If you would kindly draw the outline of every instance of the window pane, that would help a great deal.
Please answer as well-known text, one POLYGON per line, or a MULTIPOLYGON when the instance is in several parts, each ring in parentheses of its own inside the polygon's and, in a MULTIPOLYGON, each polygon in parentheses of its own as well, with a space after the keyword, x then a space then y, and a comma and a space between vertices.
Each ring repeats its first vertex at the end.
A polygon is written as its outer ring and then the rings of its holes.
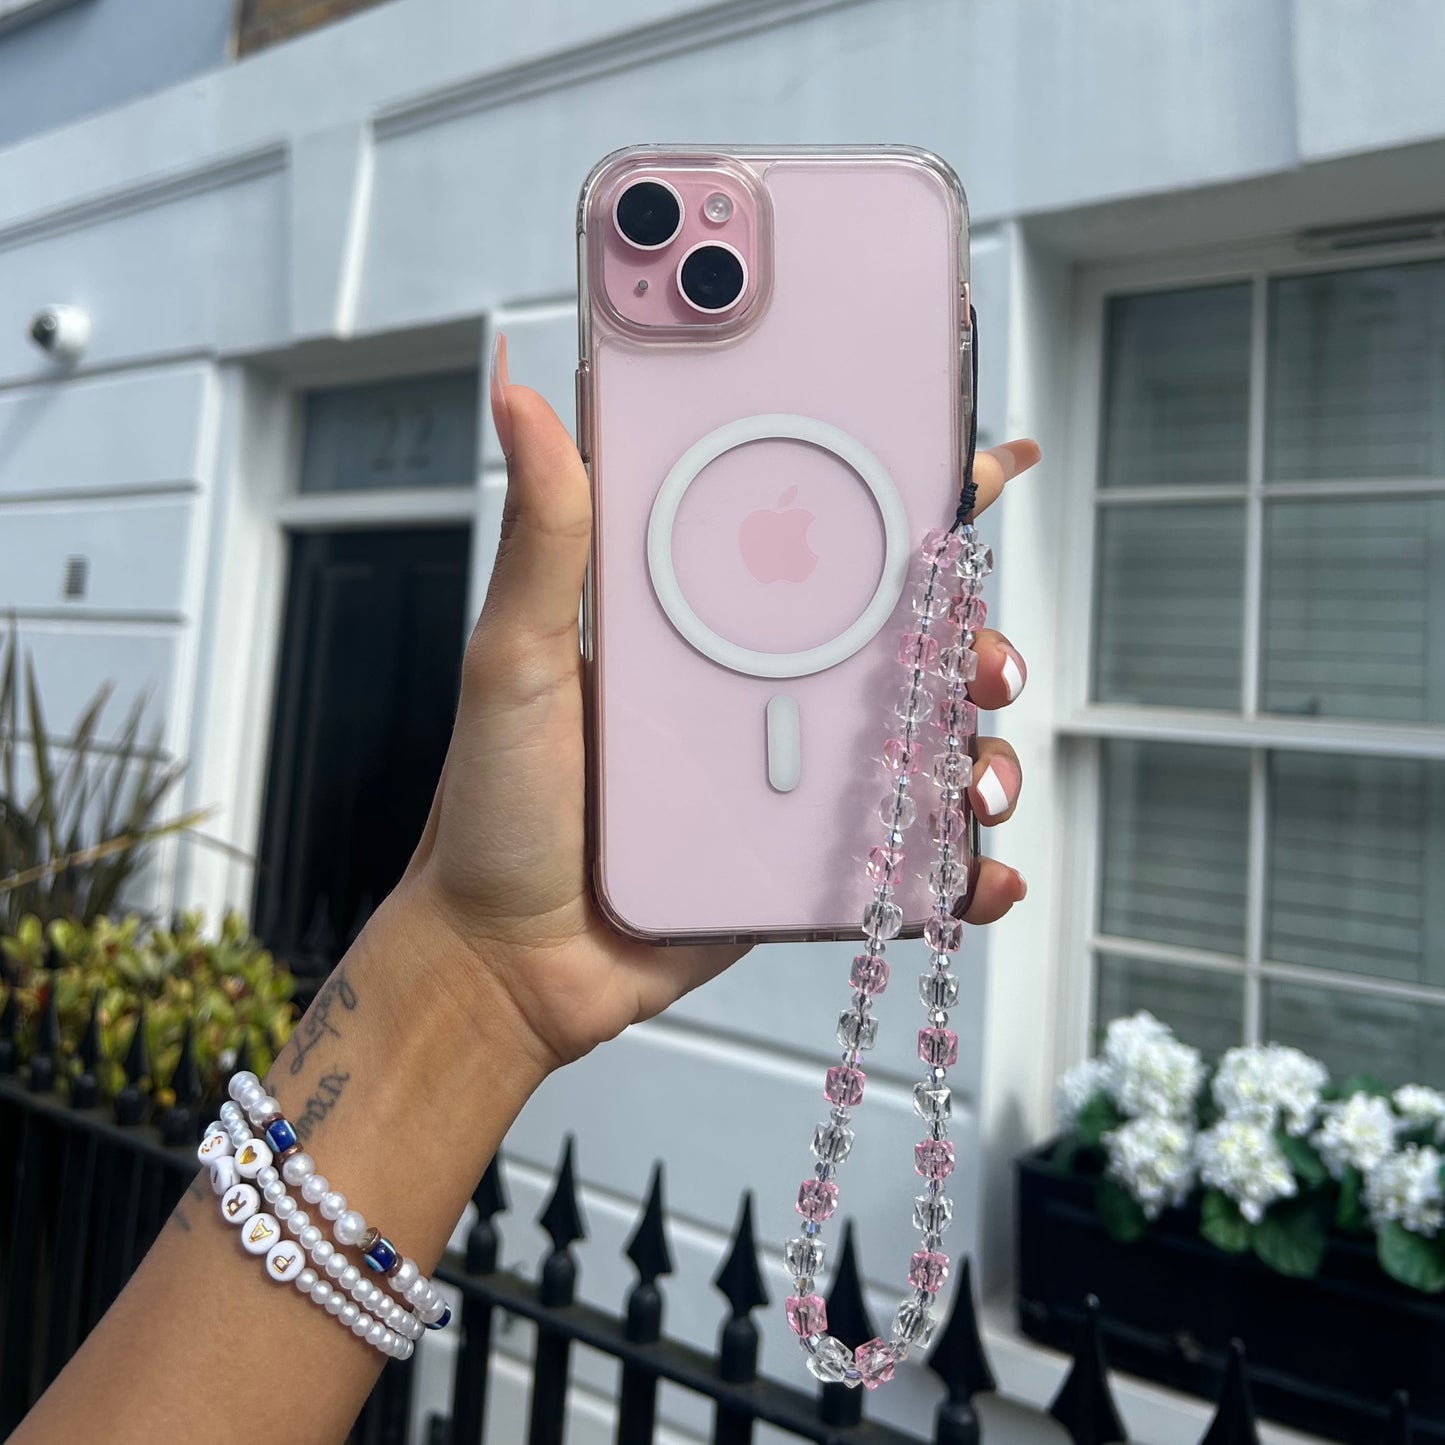
POLYGON ((1245 480, 1250 336, 1250 286, 1238 284, 1110 299, 1107 316, 1106 378, 1101 485, 1114 487, 1220 483, 1240 485, 1245 480))
POLYGON ((1265 948, 1268 959, 1413 982, 1445 984, 1445 890, 1438 885, 1445 872, 1445 764, 1403 759, 1317 754, 1272 754, 1269 761, 1269 827, 1265 948))
POLYGON ((1287 278, 1270 284, 1266 473, 1270 480, 1445 476, 1445 263, 1433 262, 1287 278))
POLYGON ((1236 711, 1240 707, 1244 545, 1244 511, 1242 505, 1105 506, 1098 513, 1094 697, 1100 701, 1236 711))
POLYGON ((300 489, 303 493, 414 488, 465 488, 475 485, 477 461, 477 414, 479 379, 474 371, 314 391, 306 397, 305 440, 300 489))
POLYGON ((1266 508, 1262 700, 1265 711, 1392 721, 1445 722, 1445 499, 1396 498, 1346 503, 1322 502, 1277 503, 1266 508))
POLYGON ((1445 1088, 1445 1008, 1345 991, 1267 980, 1264 989, 1264 1030, 1268 1039, 1295 1046, 1320 1059, 1338 1082, 1360 1073, 1370 1074, 1394 1086, 1411 1082, 1445 1088))
POLYGON ((1243 954, 1245 934, 1245 894, 1249 759, 1244 750, 1112 741, 1104 746, 1100 927, 1105 934, 1190 947, 1228 954, 1243 954))
POLYGON ((1243 977, 1212 971, 1187 968, 1112 955, 1101 955, 1098 962, 1096 1020, 1099 1034, 1110 1020, 1145 1009, 1170 1026, 1183 1041, 1195 1045, 1210 1059, 1243 1041, 1243 977))

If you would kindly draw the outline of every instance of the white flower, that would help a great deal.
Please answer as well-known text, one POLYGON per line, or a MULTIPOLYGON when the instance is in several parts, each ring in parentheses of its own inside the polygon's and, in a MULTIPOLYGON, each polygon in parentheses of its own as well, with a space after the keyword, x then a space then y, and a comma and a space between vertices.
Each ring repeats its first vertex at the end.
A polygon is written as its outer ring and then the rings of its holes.
POLYGON ((1109 1159, 1108 1172, 1124 1186, 1152 1221, 1167 1206, 1178 1207, 1185 1202, 1194 1186, 1195 1170, 1193 1157, 1194 1131, 1187 1125, 1170 1118, 1144 1117, 1131 1120, 1103 1136, 1109 1159))
POLYGON ((1218 1189, 1237 1204, 1243 1217, 1251 1223, 1258 1222, 1270 1204, 1279 1199, 1293 1196, 1298 1189, 1288 1163, 1269 1129, 1248 1120, 1226 1119, 1198 1135, 1196 1146, 1196 1156, 1201 1181, 1207 1186, 1218 1189))
POLYGON ((1445 1223, 1445 1201, 1442 1197, 1440 1170, 1445 1160, 1433 1147, 1409 1145, 1404 1149, 1385 1158, 1365 1175, 1364 1197, 1370 1215, 1377 1225, 1389 1221, 1396 1221, 1411 1232, 1433 1238, 1445 1223))
POLYGON ((1253 1121, 1269 1128, 1283 1126, 1292 1137, 1306 1136, 1315 1122, 1322 1090, 1328 1078, 1326 1067, 1297 1049, 1275 1044, 1228 1049, 1219 1064, 1211 1087, 1214 1101, 1226 1117, 1253 1121))
POLYGON ((1396 1090, 1393 1099, 1394 1106, 1403 1119, 1407 1129, 1420 1129, 1434 1126, 1437 1140, 1445 1139, 1445 1094, 1422 1085, 1407 1085, 1396 1090))
POLYGON ((1338 1180, 1351 1165, 1366 1175, 1393 1152, 1399 1123, 1386 1099, 1358 1092, 1344 1102, 1327 1105, 1324 1110, 1324 1122, 1312 1139, 1331 1174, 1338 1180))
POLYGON ((1199 1051, 1174 1039, 1167 1027, 1145 1011, 1130 1018, 1116 1020, 1108 1026, 1103 1057, 1112 1074, 1112 1095, 1121 1112, 1129 1117, 1158 1116, 1178 1118, 1192 1117, 1205 1072, 1199 1051))
POLYGON ((1076 1127, 1080 1113, 1093 1097, 1101 1093, 1109 1092, 1110 1072, 1102 1060, 1088 1060, 1069 1069, 1059 1080, 1055 1088, 1054 1109, 1059 1126, 1066 1131, 1076 1127))

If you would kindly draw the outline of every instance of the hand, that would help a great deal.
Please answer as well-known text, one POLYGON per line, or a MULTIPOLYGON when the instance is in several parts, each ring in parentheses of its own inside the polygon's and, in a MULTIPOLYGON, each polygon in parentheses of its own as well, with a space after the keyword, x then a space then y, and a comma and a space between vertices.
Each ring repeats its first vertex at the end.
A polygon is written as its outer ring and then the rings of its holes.
MULTIPOLYGON (((545 1068, 573 1060, 722 971, 746 950, 718 944, 661 948, 624 937, 607 926, 589 896, 585 861, 583 711, 578 619, 592 526, 586 469, 563 425, 539 394, 508 382, 504 339, 500 339, 492 377, 492 406, 509 471, 499 548, 486 601, 466 653, 458 717, 430 816, 401 890, 419 895, 514 1008, 545 1068)), ((1016 803, 1022 776, 1014 749, 999 739, 981 739, 972 802, 985 826, 1007 819, 1016 803)), ((999 633, 978 634, 979 672, 971 693, 982 708, 1000 708, 1015 699, 1026 678, 1022 658, 999 633)), ((973 923, 993 922, 1024 896, 1025 884, 1015 870, 986 859, 966 918, 973 923)), ((978 455, 978 512, 999 497, 1007 481, 1039 460, 1035 443, 1020 440, 978 455)))

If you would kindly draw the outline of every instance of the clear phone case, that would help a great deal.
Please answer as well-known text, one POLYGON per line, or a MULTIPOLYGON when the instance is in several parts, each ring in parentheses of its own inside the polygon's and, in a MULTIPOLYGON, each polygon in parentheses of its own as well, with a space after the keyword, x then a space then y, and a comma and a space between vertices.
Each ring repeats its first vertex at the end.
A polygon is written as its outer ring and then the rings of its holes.
MULTIPOLYGON (((912 148, 760 149, 640 147, 606 157, 584 184, 579 209, 579 439, 592 479, 596 523, 584 618, 589 734, 589 845, 597 901, 619 929, 653 941, 855 938, 870 889, 863 864, 881 835, 886 779, 877 765, 902 679, 897 647, 912 611, 910 585, 923 532, 952 520, 969 411, 967 210, 958 177, 938 158, 912 148), (732 238, 748 264, 743 300, 728 314, 697 313, 678 293, 681 259, 710 239, 732 238), (675 192, 685 219, 678 241, 634 253, 618 240, 615 208, 628 185, 655 177, 675 192), (707 213, 718 188, 734 198, 730 218, 713 233, 707 213)), ((908 933, 920 930, 930 902, 916 862, 928 856, 925 816, 910 827, 908 879, 898 890, 908 933)))

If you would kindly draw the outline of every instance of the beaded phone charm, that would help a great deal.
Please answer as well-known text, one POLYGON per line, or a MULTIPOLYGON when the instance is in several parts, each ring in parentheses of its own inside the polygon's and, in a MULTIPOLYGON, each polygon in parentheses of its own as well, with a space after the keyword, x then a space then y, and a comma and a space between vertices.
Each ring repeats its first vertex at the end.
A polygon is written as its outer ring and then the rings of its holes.
MULTIPOLYGON (((818 1380, 871 1390, 888 1381, 912 1347, 926 1348, 933 1329, 932 1307, 949 1274, 949 1258, 940 1248, 953 1208, 943 1188, 956 1163, 947 1128, 952 1105, 946 1070, 957 1060, 958 1039, 947 1023, 960 989, 950 961, 961 946, 963 927, 953 910, 968 893, 974 837, 963 799, 972 779, 972 746, 978 712, 967 692, 978 668, 973 642, 986 614, 981 588, 992 567, 992 551, 981 543, 971 520, 975 504, 976 409, 971 407, 959 505, 951 527, 926 534, 913 595, 914 622, 901 639, 898 657, 907 675, 895 707, 898 723, 881 754, 892 788, 879 807, 884 839, 869 852, 865 870, 874 890, 861 922, 866 945, 851 967, 852 1002, 839 1018, 837 1037, 844 1050, 841 1062, 827 1070, 824 1095, 834 1107, 813 1136, 814 1176, 802 1182, 795 1207, 804 1220, 802 1234, 786 1244, 785 1264, 796 1290, 786 1301, 787 1320, 807 1354, 807 1367, 818 1380), (865 1083, 860 1056, 874 1045, 878 1028, 871 1006, 890 980, 884 945, 900 933, 903 913, 892 898, 904 864, 903 841, 917 814, 916 781, 926 760, 937 797, 927 822, 934 849, 928 880, 935 904, 923 930, 931 965, 918 981, 927 1019, 918 1036, 918 1054, 927 1071, 913 1091, 914 1107, 928 1130, 914 1150, 916 1172, 927 1182, 912 1211, 923 1245, 911 1258, 908 1278, 913 1290, 896 1311, 890 1339, 873 1339, 853 1350, 827 1333, 826 1304, 813 1288, 824 1263, 823 1224, 836 1211, 839 1190, 834 1176, 854 1144, 850 1111, 862 1101, 865 1083), (923 733, 930 721, 940 736, 931 757, 923 733)), ((972 397, 977 396, 977 326, 970 307, 972 397)))

